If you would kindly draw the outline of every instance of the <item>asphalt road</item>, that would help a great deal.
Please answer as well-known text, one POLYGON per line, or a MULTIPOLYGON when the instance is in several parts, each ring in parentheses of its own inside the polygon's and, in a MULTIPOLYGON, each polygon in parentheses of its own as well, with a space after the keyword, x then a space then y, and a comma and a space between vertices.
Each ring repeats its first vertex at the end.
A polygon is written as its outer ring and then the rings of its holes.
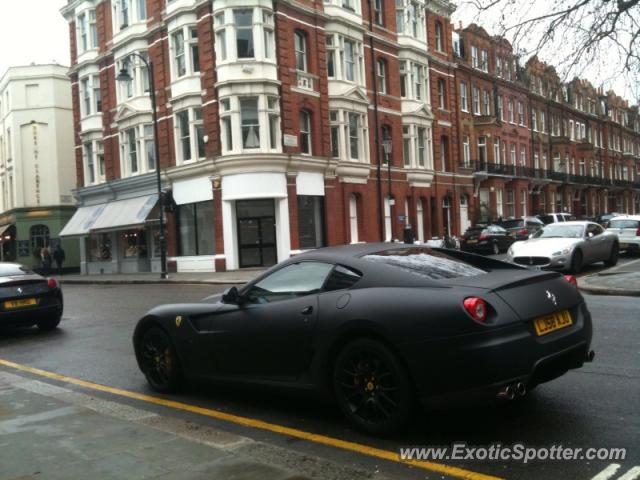
MULTIPOLYGON (((469 405, 423 413, 409 430, 392 438, 381 439, 364 436, 349 429, 334 408, 308 396, 263 391, 222 389, 204 385, 189 385, 184 393, 173 398, 185 402, 393 451, 402 446, 432 446, 463 442, 477 446, 498 442, 505 445, 521 442, 529 446, 626 447, 628 452, 619 474, 640 463, 640 334, 637 298, 586 296, 594 321, 594 348, 597 354, 596 361, 553 382, 542 385, 524 401, 505 404, 482 406, 469 405)), ((86 380, 123 389, 152 394, 135 363, 131 343, 131 335, 137 319, 149 308, 161 303, 194 301, 220 290, 225 286, 150 285, 93 286, 65 286, 66 309, 63 323, 58 331, 46 334, 30 329, 0 333, 0 358, 86 380)), ((308 454, 318 456, 364 469, 374 476, 383 475, 392 478, 445 478, 437 474, 259 430, 148 405, 141 406, 168 415, 178 416, 308 454)), ((469 461, 465 462, 444 462, 477 472, 508 478, 528 479, 555 478, 590 479, 612 462, 536 462, 532 464, 469 461)))

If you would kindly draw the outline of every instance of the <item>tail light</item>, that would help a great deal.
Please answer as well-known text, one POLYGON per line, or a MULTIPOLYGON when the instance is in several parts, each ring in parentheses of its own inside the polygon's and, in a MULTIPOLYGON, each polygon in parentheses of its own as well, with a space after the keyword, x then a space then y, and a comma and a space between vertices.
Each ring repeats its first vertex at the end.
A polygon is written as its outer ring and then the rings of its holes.
POLYGON ((576 277, 573 275, 564 275, 565 280, 569 282, 569 283, 573 285, 577 288, 578 286, 576 277))
POLYGON ((48 278, 47 281, 47 285, 49 289, 54 289, 58 287, 58 282, 53 278, 48 278))
POLYGON ((517 234, 522 235, 528 235, 529 231, 525 228, 522 229, 517 232, 517 234))
POLYGON ((639 236, 640 236, 640 227, 636 230, 636 234, 634 235, 639 236))
POLYGON ((483 233, 480 234, 479 239, 481 240, 485 240, 489 238, 489 235, 488 234, 483 232, 483 233))
POLYGON ((486 323, 487 317, 487 303, 483 299, 475 297, 469 297, 464 300, 463 305, 468 314, 476 321, 480 323, 486 323))

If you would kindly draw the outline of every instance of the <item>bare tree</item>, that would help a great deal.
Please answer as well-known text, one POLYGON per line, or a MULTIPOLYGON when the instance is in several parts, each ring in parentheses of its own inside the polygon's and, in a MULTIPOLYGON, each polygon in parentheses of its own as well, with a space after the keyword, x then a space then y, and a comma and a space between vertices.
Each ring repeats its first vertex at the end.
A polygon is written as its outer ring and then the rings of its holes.
POLYGON ((536 54, 542 59, 553 64, 565 78, 587 75, 596 86, 606 86, 616 80, 619 86, 621 77, 625 79, 626 92, 617 92, 631 96, 640 101, 640 9, 640 0, 465 0, 458 7, 477 23, 492 29, 494 34, 502 35, 512 43, 515 52, 524 58, 536 54))

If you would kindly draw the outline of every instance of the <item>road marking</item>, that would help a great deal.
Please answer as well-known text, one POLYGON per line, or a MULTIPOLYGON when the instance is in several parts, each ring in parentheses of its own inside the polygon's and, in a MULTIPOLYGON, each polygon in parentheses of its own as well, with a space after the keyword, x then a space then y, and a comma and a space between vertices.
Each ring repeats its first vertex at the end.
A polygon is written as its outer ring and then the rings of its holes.
POLYGON ((617 472, 621 466, 620 464, 610 464, 603 470, 592 478, 591 480, 607 480, 613 477, 617 472))
POLYGON ((635 480, 639 478, 640 476, 640 466, 637 466, 632 468, 617 480, 635 480))
POLYGON ((180 402, 99 384, 76 378, 0 359, 0 365, 39 376, 115 395, 201 415, 225 421, 247 427, 255 428, 296 438, 393 462, 404 464, 466 480, 504 480, 499 477, 492 476, 448 465, 433 462, 412 460, 401 460, 397 452, 372 447, 362 444, 304 431, 259 420, 240 416, 180 402))

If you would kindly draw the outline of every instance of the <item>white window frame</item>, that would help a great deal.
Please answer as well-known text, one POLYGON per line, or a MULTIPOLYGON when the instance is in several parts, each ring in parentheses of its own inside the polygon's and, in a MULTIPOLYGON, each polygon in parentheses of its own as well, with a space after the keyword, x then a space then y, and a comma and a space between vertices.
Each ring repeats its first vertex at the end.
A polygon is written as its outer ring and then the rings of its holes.
POLYGON ((479 69, 478 48, 472 44, 471 49, 471 53, 472 67, 476 69, 479 69))
POLYGON ((192 163, 203 160, 206 156, 204 149, 204 133, 202 115, 202 109, 199 107, 190 107, 176 111, 173 116, 176 159, 177 165, 192 163), (189 158, 186 158, 184 150, 185 148, 185 139, 189 149, 189 158), (187 127, 185 132, 183 127, 187 127), (181 120, 185 119, 186 123, 181 120))
POLYGON ((80 113, 82 118, 84 118, 92 115, 101 114, 102 110, 102 105, 100 85, 100 77, 98 73, 86 76, 79 79, 80 113))
POLYGON ((476 115, 481 115, 480 91, 479 87, 473 86, 472 86, 472 94, 473 114, 476 115))
MULTIPOLYGON (((149 83, 149 73, 141 59, 134 55, 130 55, 119 59, 116 63, 115 75, 117 76, 121 70, 125 67, 131 77, 131 81, 127 82, 123 82, 116 80, 118 103, 123 103, 133 98, 143 96, 147 97, 150 86, 149 83)), ((147 51, 138 51, 137 53, 148 59, 147 51)))
POLYGON ((222 141, 222 153, 227 154, 239 154, 244 152, 265 153, 275 153, 281 151, 280 103, 277 96, 270 93, 254 93, 256 94, 227 95, 219 99, 220 111, 219 115, 222 141), (257 124, 251 124, 259 129, 253 133, 258 137, 258 144, 254 147, 245 147, 243 132, 241 101, 248 98, 257 98, 257 124))
POLYGON ((464 82, 460 82, 460 107, 461 111, 468 113, 469 112, 468 107, 468 95, 467 84, 464 82))
POLYGON ((470 139, 468 134, 464 134, 463 137, 463 165, 469 167, 471 164, 470 139))
POLYGON ((112 0, 112 19, 113 33, 116 34, 135 24, 146 22, 147 18, 146 7, 143 12, 141 7, 145 7, 144 0, 112 0))
POLYGON ((193 24, 191 25, 186 25, 170 33, 171 65, 172 79, 174 80, 194 75, 199 75, 200 71, 199 59, 197 26, 193 24), (182 58, 182 67, 184 71, 180 73, 180 63, 179 58, 182 58), (181 37, 181 52, 179 49, 180 44, 177 39, 181 37))
POLYGON ((273 11, 269 8, 248 6, 232 6, 219 10, 214 8, 214 30, 216 57, 216 65, 239 62, 244 63, 256 61, 263 61, 275 63, 275 28, 273 11), (238 57, 238 40, 237 36, 239 30, 246 30, 251 32, 252 50, 253 56, 238 57), (235 15, 242 11, 251 12, 251 26, 238 26, 235 15))
POLYGON ((327 46, 327 60, 328 64, 332 62, 334 73, 328 78, 365 86, 363 45, 361 41, 341 34, 328 32, 326 36, 327 46), (349 60, 347 55, 349 48, 351 52, 351 57, 349 60), (351 71, 350 76, 346 73, 351 71), (350 45, 348 50, 346 45, 350 45))

